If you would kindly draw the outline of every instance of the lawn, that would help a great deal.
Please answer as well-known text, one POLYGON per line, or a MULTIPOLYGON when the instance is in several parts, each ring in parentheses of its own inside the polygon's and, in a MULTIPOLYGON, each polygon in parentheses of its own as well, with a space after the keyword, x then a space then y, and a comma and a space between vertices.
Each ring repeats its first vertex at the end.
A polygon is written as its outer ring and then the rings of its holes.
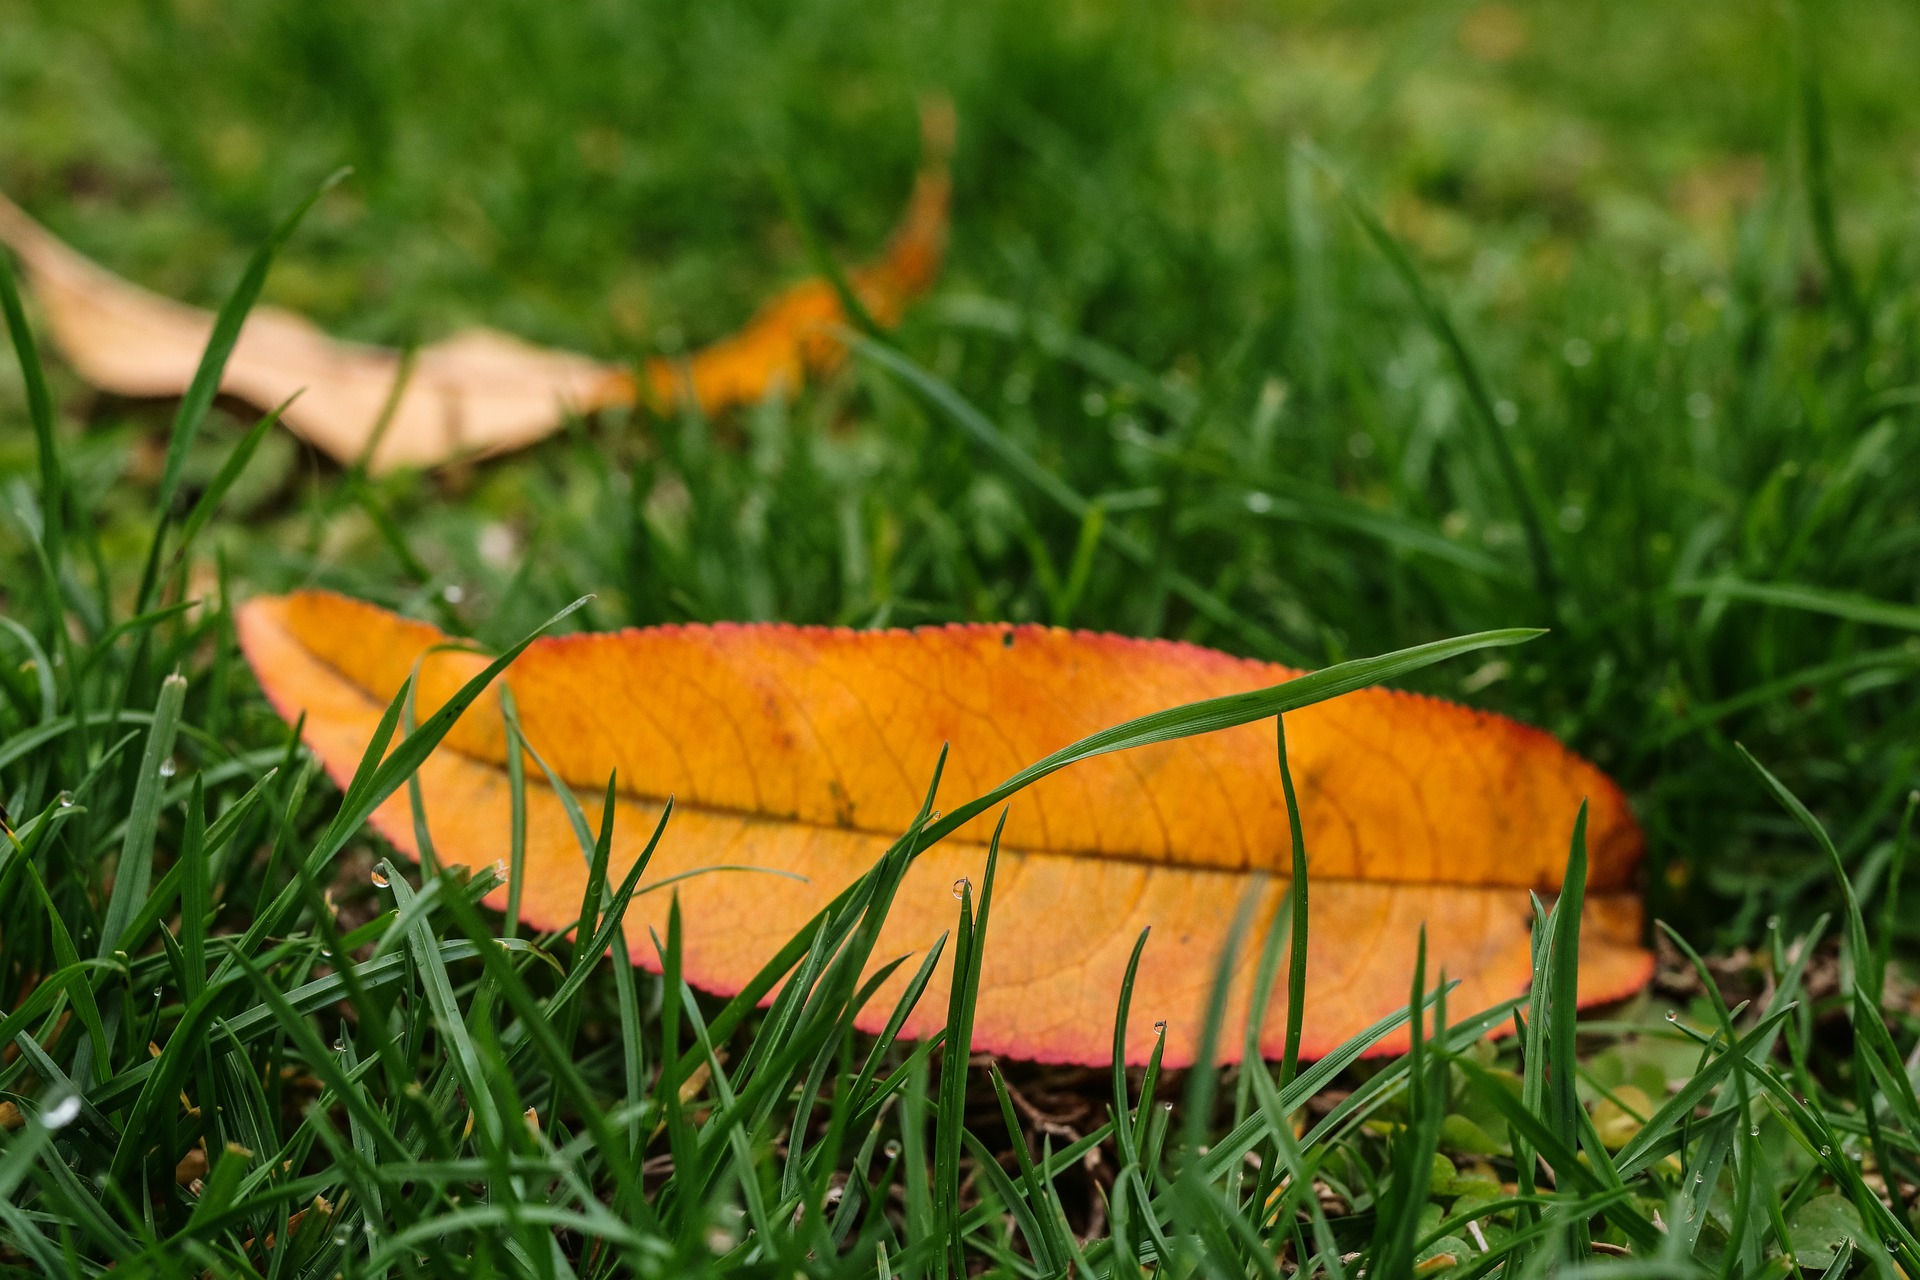
MULTIPOLYGON (((0 189, 76 247, 150 289, 218 308, 277 223, 347 164, 276 259, 261 296, 342 336, 408 347, 476 322, 618 362, 690 350, 735 328, 779 286, 877 252, 914 176, 923 96, 948 94, 958 119, 951 242, 943 278, 887 342, 794 397, 714 416, 606 410, 510 457, 366 479, 274 429, 229 486, 219 473, 256 418, 225 399, 197 414, 93 393, 58 358, 0 364, 0 799, 15 837, 0 853, 8 1137, 0 1155, 0 1267, 22 1275, 904 1274, 1511 1274, 1578 1265, 1646 1275, 1916 1274, 1915 918, 1896 904, 1920 729, 1920 256, 1914 249, 1920 15, 1884 0, 1767 8, 1733 4, 880 4, 174 3, 0 1, 0 189), (1215 1073, 967 1067, 958 1001, 947 1046, 852 1034, 845 974, 764 1014, 606 963, 560 937, 495 947, 485 880, 424 876, 361 825, 373 792, 339 791, 296 750, 236 649, 233 610, 252 595, 317 585, 370 600, 503 650, 585 595, 555 630, 768 618, 869 628, 955 621, 1033 622, 1172 638, 1315 669, 1499 627, 1547 627, 1533 642, 1414 670, 1395 682, 1546 728, 1620 781, 1648 835, 1643 888, 1663 960, 1653 988, 1573 1033, 1567 949, 1542 952, 1540 1018, 1428 1013, 1409 1056, 1215 1073)), ((610 882, 582 932, 609 941, 623 901, 610 882)), ((817 945, 855 956, 881 906, 817 945)))

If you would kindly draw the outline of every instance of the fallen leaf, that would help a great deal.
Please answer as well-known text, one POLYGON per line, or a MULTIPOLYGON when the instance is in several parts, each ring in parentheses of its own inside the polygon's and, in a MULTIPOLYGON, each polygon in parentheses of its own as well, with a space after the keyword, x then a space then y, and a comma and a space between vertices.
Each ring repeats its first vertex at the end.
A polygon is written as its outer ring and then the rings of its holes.
MULTIPOLYGON (((917 813, 941 744, 952 744, 941 790, 945 805, 983 794, 1026 765, 1090 733, 1151 711, 1284 682, 1298 672, 1193 646, 1028 626, 969 625, 901 632, 719 623, 539 639, 507 671, 530 744, 590 802, 617 769, 620 792, 612 857, 616 876, 637 856, 669 796, 677 805, 648 880, 741 863, 788 875, 714 870, 680 881, 687 980, 712 992, 733 993, 826 902, 874 863, 917 813)), ((1556 889, 1578 804, 1589 798, 1590 883, 1583 932, 1580 997, 1588 1003, 1622 997, 1650 976, 1633 876, 1643 845, 1622 793, 1602 774, 1539 730, 1420 695, 1368 689, 1288 714, 1288 737, 1313 875, 1304 1050, 1317 1057, 1407 1002, 1418 928, 1427 925, 1430 973, 1460 980, 1449 1006, 1459 1014, 1520 993, 1529 981, 1530 892, 1556 889)), ((1164 1019, 1169 1064, 1193 1060, 1201 1013, 1236 906, 1253 892, 1262 933, 1284 899, 1291 847, 1270 722, 1086 760, 1019 793, 1007 821, 977 1011, 975 1048, 1049 1062, 1108 1061, 1119 986, 1139 930, 1153 926, 1133 999, 1126 1056, 1143 1061, 1164 1019)), ((315 592, 253 600, 239 614, 240 641, 269 698, 342 784, 351 776, 387 703, 418 664, 417 714, 424 718, 485 664, 475 653, 431 649, 447 639, 436 629, 336 595, 315 592)), ((464 716, 418 773, 427 821, 440 860, 479 869, 508 858, 510 794, 500 713, 485 699, 464 716)), ((926 948, 957 919, 953 885, 980 881, 991 813, 917 857, 886 921, 875 963, 926 948)), ((559 801, 530 766, 522 917, 540 929, 565 929, 577 916, 587 868, 559 801)), ((636 963, 657 967, 649 930, 664 931, 669 894, 636 896, 627 921, 636 963)), ((400 849, 417 856, 406 790, 378 810, 373 825, 400 849)), ((906 1025, 910 1037, 936 1032, 947 1004, 939 976, 906 1025)), ((898 972, 858 1020, 868 1030, 883 1023, 905 978, 898 972)), ((1278 983, 1262 1046, 1277 1055, 1284 1029, 1284 982, 1278 983)), ((1235 959, 1236 1007, 1242 1018, 1259 947, 1235 959)), ((1230 1055, 1243 1037, 1230 1025, 1222 1047, 1230 1055)))
MULTIPOLYGON (((263 305, 250 314, 224 372, 221 391, 266 411, 299 392, 283 419, 296 433, 345 465, 356 461, 373 441, 369 470, 434 466, 459 458, 501 453, 525 446, 555 431, 569 415, 644 401, 665 412, 690 397, 707 413, 797 390, 807 374, 828 371, 845 357, 833 329, 847 321, 838 295, 826 280, 809 278, 772 298, 742 329, 683 360, 647 360, 638 383, 629 367, 528 343, 499 331, 475 327, 418 349, 410 365, 400 350, 333 339, 300 315, 263 305), (399 382, 400 393, 384 429, 374 438, 399 382)), ((136 398, 184 394, 212 330, 214 315, 135 286, 77 253, 0 195, 0 240, 19 256, 54 340, 82 378, 105 391, 136 398)), ((927 290, 939 272, 945 237, 953 124, 950 105, 939 101, 922 112, 926 159, 901 222, 880 260, 847 273, 850 287, 878 323, 896 324, 910 301, 927 290)))

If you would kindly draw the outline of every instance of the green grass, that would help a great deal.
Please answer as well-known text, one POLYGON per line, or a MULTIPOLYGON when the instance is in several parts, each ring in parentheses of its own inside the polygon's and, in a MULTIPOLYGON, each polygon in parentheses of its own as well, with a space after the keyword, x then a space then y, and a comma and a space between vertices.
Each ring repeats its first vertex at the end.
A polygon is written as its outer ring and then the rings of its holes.
MULTIPOLYGON (((0 0, 0 185, 83 249, 144 283, 218 306, 272 230, 340 163, 356 165, 284 246, 262 294, 352 336, 408 343, 475 319, 619 359, 703 342, 808 265, 769 170, 785 165, 832 252, 851 262, 880 241, 912 173, 917 95, 943 86, 961 117, 952 264, 937 296, 821 388, 717 422, 606 414, 516 458, 366 488, 203 393, 173 407, 104 401, 28 355, 0 391, 0 794, 19 842, 0 850, 0 970, 10 995, 0 1087, 28 1118, 0 1150, 0 1263, 21 1274, 590 1275, 721 1269, 769 1274, 1188 1273, 1399 1275, 1435 1252, 1518 1277, 1615 1245, 1623 1273, 1751 1275, 1916 1269, 1906 1205, 1920 1172, 1912 1003, 1898 963, 1916 935, 1896 896, 1915 769, 1920 613, 1920 266, 1911 244, 1912 12, 1861 0, 1795 17, 1738 6, 1297 7, 705 5, 87 5, 0 0), (231 601, 300 584, 336 585, 506 648, 588 593, 559 629, 694 618, 782 618, 873 625, 1000 617, 1177 636, 1317 668, 1503 627, 1550 626, 1546 638, 1400 679, 1549 727, 1622 779, 1649 831, 1649 908, 1704 954, 1698 986, 1677 940, 1657 994, 1572 1038, 1569 918, 1538 931, 1540 1012, 1490 1048, 1479 1011, 1430 1007, 1416 1052, 1389 1065, 1187 1075, 962 1071, 966 1003, 951 1008, 949 1046, 880 1043, 844 1030, 888 868, 784 958, 821 980, 765 1014, 692 995, 668 980, 589 963, 601 947, 495 937, 476 884, 390 869, 359 820, 405 764, 334 792, 260 700, 232 642, 231 601), (192 1191, 173 1168, 202 1139, 216 1157, 192 1191)), ((581 932, 610 942, 630 885, 597 884, 581 932)), ((985 885, 947 942, 964 966, 991 924, 985 885)), ((585 853, 607 833, 583 796, 585 853)))

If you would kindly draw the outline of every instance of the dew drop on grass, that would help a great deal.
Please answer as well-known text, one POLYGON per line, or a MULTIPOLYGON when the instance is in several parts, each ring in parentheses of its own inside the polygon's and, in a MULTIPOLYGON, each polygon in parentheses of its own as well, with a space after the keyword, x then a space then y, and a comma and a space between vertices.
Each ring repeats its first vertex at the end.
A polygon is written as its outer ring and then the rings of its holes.
POLYGON ((954 881, 952 887, 952 896, 956 899, 963 899, 970 887, 970 878, 963 876, 954 881))
POLYGON ((73 792, 69 790, 61 790, 56 797, 56 804, 63 809, 72 807, 75 803, 75 798, 73 792))
POLYGON ((384 889, 390 887, 390 880, 381 866, 377 865, 371 870, 370 879, 374 887, 384 889))
POLYGON ((1832 1153, 1831 1147, 1827 1145, 1823 1145, 1821 1148, 1819 1153, 1822 1158, 1830 1157, 1832 1153))
POLYGON ((337 1230, 332 1237, 333 1243, 337 1246, 345 1247, 349 1240, 349 1236, 347 1231, 344 1227, 337 1230))
POLYGON ((177 765, 174 759, 170 756, 161 761, 158 767, 159 775, 163 778, 170 778, 176 775, 177 765))
POLYGON ((1756 1125, 1751 1126, 1749 1131, 1750 1137, 1758 1137, 1760 1133, 1760 1127, 1756 1125))
POLYGON ((1164 1036, 1168 1023, 1164 1020, 1157 1020, 1152 1027, 1157 1035, 1164 1036))
POLYGON ((68 1094, 45 1109, 40 1116, 41 1123, 47 1130, 59 1130, 72 1122, 79 1114, 81 1107, 81 1100, 77 1094, 68 1094))
POLYGON ((889 1159, 897 1158, 900 1154, 902 1149, 901 1144, 896 1140, 890 1139, 883 1144, 883 1154, 889 1159))
POLYGON ((1677 1023, 1677 1013, 1672 1010, 1668 1010, 1665 1015, 1665 1019, 1670 1023, 1677 1023))

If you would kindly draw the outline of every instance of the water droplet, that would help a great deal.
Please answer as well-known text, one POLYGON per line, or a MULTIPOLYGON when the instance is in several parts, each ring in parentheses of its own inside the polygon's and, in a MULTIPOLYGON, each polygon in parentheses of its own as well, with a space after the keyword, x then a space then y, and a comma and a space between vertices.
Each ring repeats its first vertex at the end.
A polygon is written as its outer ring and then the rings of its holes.
POLYGON ((153 999, 157 1002, 161 1001, 164 995, 164 988, 156 986, 152 991, 153 999))
POLYGON ((174 759, 170 756, 161 761, 158 767, 159 775, 163 778, 170 778, 176 775, 177 765, 174 759))
POLYGON ((362 1223, 361 1229, 363 1234, 370 1239, 374 1238, 377 1233, 374 1225, 370 1220, 362 1223))
POLYGON ((1751 1126, 1749 1131, 1750 1137, 1758 1137, 1760 1133, 1760 1126, 1756 1124, 1751 1126))
POLYGON ((1832 1153, 1831 1147, 1827 1145, 1823 1145, 1821 1148, 1819 1153, 1822 1158, 1830 1157, 1832 1153))
POLYGON ((390 880, 384 869, 383 865, 377 865, 371 870, 370 879, 374 887, 384 889, 390 887, 390 880))
POLYGON ((343 1227, 334 1232, 332 1238, 334 1245, 343 1247, 349 1242, 349 1235, 346 1229, 343 1227))
POLYGON ((345 1047, 345 1039, 343 1035, 335 1039, 332 1044, 333 1051, 338 1052, 344 1051, 345 1047))
POLYGON ((56 802, 59 807, 64 809, 73 807, 75 800, 73 792, 69 790, 62 790, 57 795, 56 802))
POLYGON ((883 1144, 883 1154, 889 1159, 897 1158, 903 1150, 899 1141, 890 1139, 883 1144))
POLYGON ((1168 1023, 1164 1020, 1158 1020, 1152 1025, 1156 1035, 1164 1036, 1168 1023))
POLYGON ((325 960, 331 960, 333 957, 333 952, 328 948, 323 947, 319 949, 319 957, 325 960))
POLYGON ((1885 1242, 1888 1253, 1898 1253, 1900 1248, 1899 1242, 1894 1239, 1889 1239, 1885 1242))
POLYGON ((77 1094, 68 1094, 49 1106, 41 1113, 40 1120, 43 1127, 49 1130, 59 1130, 69 1124, 79 1115, 81 1108, 81 1100, 77 1094))
POLYGON ((1704 1182, 1704 1174, 1696 1172, 1694 1181, 1696 1184, 1700 1184, 1704 1182))
POLYGON ((970 878, 963 876, 953 881, 952 892, 954 899, 963 899, 970 888, 970 878))
POLYGON ((442 589, 442 597, 448 604, 458 604, 462 602, 465 596, 464 589, 457 584, 450 584, 442 589))
POLYGON ((1665 1015, 1665 1019, 1670 1023, 1677 1023, 1677 1013, 1672 1010, 1668 1010, 1665 1015))
POLYGON ((1768 931, 1773 931, 1778 929, 1780 921, 1778 915, 1770 915, 1767 921, 1766 927, 1768 931))

